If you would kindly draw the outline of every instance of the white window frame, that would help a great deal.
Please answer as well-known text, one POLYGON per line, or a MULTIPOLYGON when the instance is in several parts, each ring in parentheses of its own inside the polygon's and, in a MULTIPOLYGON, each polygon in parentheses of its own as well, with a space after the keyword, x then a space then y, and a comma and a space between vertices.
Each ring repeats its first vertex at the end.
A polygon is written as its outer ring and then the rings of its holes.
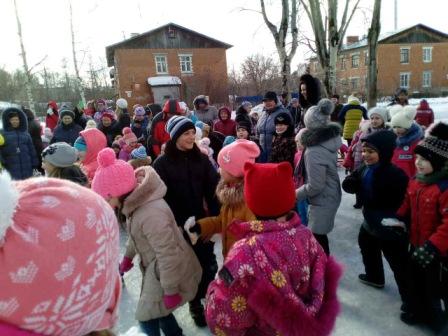
POLYGON ((412 72, 400 72, 399 83, 400 81, 400 88, 404 88, 408 89, 410 87, 411 73, 412 72), (402 79, 402 75, 404 79, 404 76, 408 77, 407 78, 407 83, 406 85, 402 85, 405 83, 404 82, 402 79))
POLYGON ((422 76, 422 87, 425 88, 431 88, 432 86, 432 71, 423 71, 422 76))
POLYGON ((410 63, 411 51, 411 47, 400 47, 400 64, 408 64, 410 63), (408 58, 407 62, 404 61, 402 57, 402 52, 403 50, 407 50, 408 52, 408 58))
POLYGON ((423 63, 431 63, 432 61, 432 51, 433 47, 431 46, 425 46, 423 47, 422 48, 422 57, 423 63), (425 58, 426 54, 425 51, 429 51, 429 58, 427 59, 425 58))
POLYGON ((158 74, 168 74, 168 66, 167 55, 165 54, 154 54, 155 67, 157 75, 158 74), (162 63, 162 57, 164 61, 162 63), (159 69, 159 64, 160 66, 160 72, 159 69), (165 69, 162 68, 165 67, 165 69))
POLYGON ((360 67, 360 54, 359 52, 357 53, 351 54, 351 68, 356 68, 356 69, 360 67), (357 57, 357 66, 353 66, 354 62, 353 63, 354 57, 357 57))
POLYGON ((193 54, 189 53, 191 54, 178 54, 179 60, 180 69, 181 73, 193 73, 193 54), (189 70, 184 70, 182 69, 183 65, 185 65, 185 69, 187 68, 187 65, 189 65, 189 70), (189 60, 188 62, 184 59, 189 58, 189 60))
POLYGON ((368 66, 369 58, 369 53, 368 51, 364 51, 364 65, 367 66, 368 66))

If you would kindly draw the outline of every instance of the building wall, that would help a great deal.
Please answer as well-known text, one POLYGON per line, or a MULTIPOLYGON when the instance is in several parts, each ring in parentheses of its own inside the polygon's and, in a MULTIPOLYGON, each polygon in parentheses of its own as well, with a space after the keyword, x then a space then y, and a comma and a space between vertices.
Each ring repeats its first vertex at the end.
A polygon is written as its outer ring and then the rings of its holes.
POLYGON ((116 85, 119 96, 127 99, 130 106, 137 104, 143 104, 152 103, 153 99, 150 87, 147 82, 147 78, 158 76, 156 71, 155 54, 163 54, 167 56, 168 74, 160 74, 160 76, 178 76, 182 81, 181 96, 191 108, 193 97, 199 94, 205 94, 209 96, 212 103, 216 102, 221 104, 225 102, 227 83, 227 74, 226 51, 222 48, 196 49, 119 49, 115 50, 116 85), (181 73, 180 67, 179 54, 192 54, 193 73, 181 73), (131 91, 131 97, 128 97, 126 91, 131 91))
MULTIPOLYGON (((448 42, 443 43, 422 43, 400 44, 379 44, 377 52, 378 70, 378 96, 385 96, 392 95, 400 85, 400 73, 410 73, 410 81, 408 91, 412 94, 423 94, 428 93, 437 95, 444 93, 448 93, 448 42), (410 59, 409 64, 400 64, 400 47, 410 47, 410 59), (423 47, 432 46, 432 61, 428 63, 423 63, 423 47), (423 87, 423 71, 431 71, 431 87, 427 88, 423 87)), ((358 49, 344 51, 341 55, 346 56, 346 70, 341 69, 341 57, 339 58, 337 67, 338 93, 346 95, 357 92, 365 96, 367 89, 366 84, 367 68, 365 62, 365 52, 368 48, 360 48, 358 49), (360 59, 359 68, 351 68, 351 56, 355 53, 360 53, 360 59), (358 88, 351 87, 350 83, 352 78, 359 78, 359 84, 358 88)), ((310 70, 311 74, 321 77, 322 73, 317 61, 314 58, 311 62, 310 70)))

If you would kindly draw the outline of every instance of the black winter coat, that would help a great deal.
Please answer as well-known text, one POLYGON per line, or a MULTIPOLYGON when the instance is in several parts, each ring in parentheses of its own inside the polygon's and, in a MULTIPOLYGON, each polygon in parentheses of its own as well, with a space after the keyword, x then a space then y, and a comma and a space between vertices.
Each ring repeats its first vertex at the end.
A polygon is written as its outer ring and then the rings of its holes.
POLYGON ((28 178, 33 175, 33 168, 38 168, 39 164, 31 136, 28 132, 28 125, 25 113, 21 110, 14 108, 7 108, 2 115, 2 120, 4 129, 3 136, 5 141, 4 145, 0 147, 0 155, 4 168, 10 173, 12 178, 16 180, 20 180, 28 178), (12 128, 9 119, 10 114, 14 112, 18 113, 20 121, 20 126, 16 129, 12 128))
POLYGON ((192 150, 186 152, 178 150, 172 142, 168 142, 166 148, 165 154, 158 157, 154 163, 153 167, 167 186, 167 192, 165 196, 165 200, 172 210, 178 225, 182 227, 187 219, 192 216, 195 216, 197 220, 209 215, 214 216, 218 215, 220 208, 215 193, 216 187, 218 183, 219 176, 206 155, 202 154, 195 144, 192 150), (204 199, 208 209, 208 214, 206 214, 204 207, 204 199))
POLYGON ((79 134, 83 129, 82 127, 73 121, 70 125, 66 125, 61 122, 59 122, 57 126, 54 130, 53 136, 50 142, 50 144, 58 142, 67 142, 71 147, 79 136, 79 134))
POLYGON ((373 173, 371 195, 366 197, 366 193, 362 183, 362 177, 367 167, 363 164, 350 175, 346 177, 342 184, 342 189, 348 193, 358 193, 362 204, 363 204, 364 228, 370 233, 383 239, 393 239, 404 232, 381 225, 381 221, 385 218, 395 218, 397 210, 399 209, 404 199, 406 193, 408 182, 408 178, 404 171, 391 163, 381 163, 373 173))
POLYGON ((111 125, 107 127, 103 126, 104 125, 100 123, 97 128, 102 132, 105 134, 107 141, 107 147, 111 147, 114 140, 117 135, 122 135, 122 129, 124 128, 118 121, 114 120, 113 119, 111 125))

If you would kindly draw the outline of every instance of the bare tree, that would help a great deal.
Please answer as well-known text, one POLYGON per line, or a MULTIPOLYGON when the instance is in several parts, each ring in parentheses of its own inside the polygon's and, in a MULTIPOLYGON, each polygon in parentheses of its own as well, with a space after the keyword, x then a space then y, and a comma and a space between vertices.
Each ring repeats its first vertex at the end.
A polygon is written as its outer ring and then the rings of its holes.
POLYGON ((282 14, 280 23, 278 28, 267 17, 265 4, 264 0, 260 0, 261 9, 264 20, 274 39, 281 66, 282 84, 282 91, 290 95, 291 61, 296 53, 298 42, 298 14, 297 16, 298 7, 297 0, 282 0, 282 14), (287 49, 287 39, 289 32, 291 35, 291 39, 289 53, 287 49))
POLYGON ((17 2, 18 1, 14 0, 15 13, 17 24, 21 50, 22 59, 23 63, 23 67, 26 77, 25 87, 29 106, 31 110, 35 111, 35 106, 33 97, 32 92, 32 78, 30 70, 28 66, 28 65, 25 48, 24 46, 22 34, 21 23, 18 13, 18 9, 17 2))
MULTIPOLYGON (((279 77, 279 66, 271 57, 267 57, 261 54, 256 54, 246 57, 241 66, 242 81, 248 84, 252 93, 256 95, 263 95, 268 90, 275 90, 278 86, 282 86, 283 90, 284 78, 282 73, 280 85, 276 81, 279 77)), ((290 81, 290 75, 288 75, 288 81, 290 81)))
POLYGON ((377 49, 379 36, 381 29, 380 17, 381 15, 381 0, 375 0, 373 14, 370 27, 368 33, 368 49, 369 57, 368 61, 367 86, 367 101, 368 107, 372 107, 376 105, 377 97, 377 77, 378 73, 377 68, 377 49))
POLYGON ((342 47, 344 38, 348 27, 358 7, 360 0, 345 0, 344 8, 340 25, 338 27, 338 0, 327 0, 327 7, 328 15, 325 19, 325 23, 322 19, 321 0, 300 0, 305 10, 310 21, 315 38, 315 48, 324 76, 323 82, 327 95, 335 93, 336 87, 336 67, 338 55, 342 47), (354 6, 350 6, 353 2, 354 6))
POLYGON ((80 77, 77 59, 76 54, 75 41, 75 37, 73 25, 73 14, 71 1, 69 1, 70 21, 71 36, 72 42, 72 48, 73 60, 76 78, 76 86, 80 96, 83 106, 86 106, 86 102, 85 95, 82 78, 80 77))

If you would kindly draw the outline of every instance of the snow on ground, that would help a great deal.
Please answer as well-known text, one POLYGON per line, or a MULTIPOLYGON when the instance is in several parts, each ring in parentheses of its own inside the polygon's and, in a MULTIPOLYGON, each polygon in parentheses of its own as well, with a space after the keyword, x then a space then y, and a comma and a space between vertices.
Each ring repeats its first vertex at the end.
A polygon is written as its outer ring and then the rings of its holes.
MULTIPOLYGON (((333 336, 386 336, 390 335, 399 336, 421 336, 429 334, 428 330, 417 327, 410 327, 401 322, 399 318, 401 304, 397 288, 391 272, 385 261, 386 281, 385 289, 375 289, 362 284, 357 279, 359 273, 364 271, 357 242, 357 237, 362 219, 361 211, 353 209, 354 196, 343 193, 343 200, 336 217, 335 228, 329 236, 332 254, 345 266, 345 272, 338 290, 339 296, 342 306, 342 311, 337 321, 333 336)), ((138 325, 133 316, 138 299, 140 287, 141 277, 138 267, 134 267, 129 273, 125 274, 125 283, 120 308, 120 319, 117 329, 121 334, 138 325)), ((185 305, 174 312, 176 317, 186 336, 200 336, 211 335, 207 328, 200 329, 196 327, 189 315, 188 305, 185 305)), ((126 238, 123 234, 121 246, 123 250, 126 238)), ((341 169, 340 174, 341 180, 345 177, 341 169)), ((219 242, 217 255, 221 255, 219 242)), ((136 332, 137 328, 133 328, 132 332, 136 332)))

